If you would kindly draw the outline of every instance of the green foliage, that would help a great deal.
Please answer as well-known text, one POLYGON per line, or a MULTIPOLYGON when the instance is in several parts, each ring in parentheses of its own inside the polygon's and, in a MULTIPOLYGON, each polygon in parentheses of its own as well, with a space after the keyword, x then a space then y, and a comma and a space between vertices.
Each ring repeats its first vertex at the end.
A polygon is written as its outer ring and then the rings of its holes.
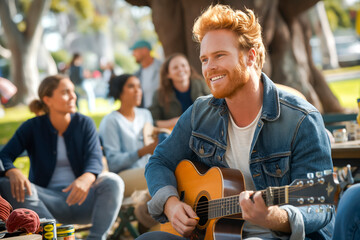
POLYGON ((334 31, 339 28, 348 28, 353 27, 350 18, 349 10, 348 9, 344 9, 342 5, 344 1, 340 0, 326 0, 328 1, 324 1, 325 7, 329 21, 332 31, 334 31))
POLYGON ((108 21, 108 16, 97 14, 93 4, 91 0, 68 0, 68 1, 70 5, 75 11, 76 15, 82 20, 80 21, 79 22, 79 27, 82 32, 89 32, 89 30, 95 31, 99 31, 103 30, 106 25, 108 21))
POLYGON ((94 12, 94 7, 91 1, 89 0, 68 0, 69 4, 73 7, 75 11, 81 18, 85 19, 89 19, 93 18, 94 12))
POLYGON ((130 55, 120 54, 122 53, 116 53, 115 56, 115 63, 121 67, 121 68, 125 71, 123 72, 132 73, 138 69, 138 67, 137 63, 136 63, 134 58, 130 55))
POLYGON ((65 0, 52 0, 51 2, 50 9, 52 12, 57 13, 63 12, 67 11, 67 4, 63 1, 65 0))
POLYGON ((95 31, 99 31, 103 30, 106 25, 108 21, 108 17, 107 16, 103 16, 98 14, 95 14, 93 18, 91 23, 90 24, 91 28, 95 30, 95 31))
POLYGON ((70 62, 71 58, 71 56, 67 51, 63 50, 57 50, 59 51, 51 52, 51 54, 54 60, 57 64, 62 62, 65 63, 70 62))

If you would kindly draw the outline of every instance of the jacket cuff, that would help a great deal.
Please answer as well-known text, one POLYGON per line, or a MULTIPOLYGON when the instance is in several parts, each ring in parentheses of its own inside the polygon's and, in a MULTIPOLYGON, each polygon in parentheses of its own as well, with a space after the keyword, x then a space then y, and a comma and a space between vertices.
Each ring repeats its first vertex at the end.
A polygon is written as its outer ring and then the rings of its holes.
POLYGON ((161 223, 169 222, 165 214, 164 213, 164 206, 169 197, 174 196, 175 196, 179 198, 177 190, 174 186, 168 185, 158 190, 151 200, 147 203, 148 205, 149 214, 157 221, 161 223))
POLYGON ((283 205, 285 206, 280 206, 280 208, 286 211, 288 215, 289 222, 291 230, 291 233, 285 233, 276 231, 272 231, 273 235, 278 238, 283 239, 295 240, 300 239, 305 239, 305 228, 302 214, 298 208, 290 205, 283 205))

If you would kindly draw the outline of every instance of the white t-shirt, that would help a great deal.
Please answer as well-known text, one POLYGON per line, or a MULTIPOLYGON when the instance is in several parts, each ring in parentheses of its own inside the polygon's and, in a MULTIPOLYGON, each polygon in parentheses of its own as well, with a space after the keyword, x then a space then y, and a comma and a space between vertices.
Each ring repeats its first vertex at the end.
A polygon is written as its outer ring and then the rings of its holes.
MULTIPOLYGON (((238 127, 229 113, 230 120, 228 126, 228 143, 225 155, 225 158, 230 168, 239 169, 242 173, 244 177, 246 188, 246 190, 254 190, 255 192, 255 187, 252 178, 249 165, 251 144, 253 139, 256 127, 261 115, 262 106, 256 117, 248 126, 244 127, 238 127)), ((273 239, 271 232, 267 229, 256 225, 254 225, 249 222, 245 221, 243 232, 243 239, 273 239)))
POLYGON ((225 155, 225 158, 230 167, 230 168, 239 169, 243 174, 247 190, 255 190, 255 188, 251 175, 249 166, 250 152, 251 145, 256 127, 256 126, 261 114, 262 106, 255 119, 248 126, 244 127, 238 127, 229 113, 230 120, 228 126, 228 143, 225 155))

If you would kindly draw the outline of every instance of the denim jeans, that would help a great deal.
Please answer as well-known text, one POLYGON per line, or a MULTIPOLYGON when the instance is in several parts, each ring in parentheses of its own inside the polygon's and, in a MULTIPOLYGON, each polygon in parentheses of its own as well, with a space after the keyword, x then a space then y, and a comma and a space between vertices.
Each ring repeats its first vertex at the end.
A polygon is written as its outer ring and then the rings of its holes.
POLYGON ((345 191, 345 192, 340 201, 338 206, 336 219, 335 222, 335 226, 332 240, 353 240, 360 239, 360 205, 358 200, 360 195, 360 184, 356 184, 345 191))
POLYGON ((62 189, 49 189, 38 186, 31 183, 32 196, 26 195, 24 203, 19 203, 11 195, 10 183, 8 178, 4 177, 0 178, 0 190, 2 196, 15 208, 26 208, 34 210, 38 214, 40 218, 54 219, 58 222, 65 224, 85 224, 92 223, 89 235, 87 239, 101 240, 105 240, 108 231, 116 219, 122 202, 124 189, 124 184, 121 178, 117 175, 113 173, 101 173, 90 190, 85 202, 81 205, 77 205, 68 206, 66 199, 69 194, 62 192, 62 189))

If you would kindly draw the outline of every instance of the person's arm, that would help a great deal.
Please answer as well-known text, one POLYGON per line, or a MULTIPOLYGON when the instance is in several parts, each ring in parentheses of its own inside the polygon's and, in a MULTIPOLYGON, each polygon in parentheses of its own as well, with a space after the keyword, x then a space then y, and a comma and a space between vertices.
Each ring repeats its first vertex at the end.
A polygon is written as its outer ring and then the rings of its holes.
POLYGON ((87 196, 92 185, 95 182, 96 178, 95 174, 88 172, 86 172, 74 180, 67 188, 63 189, 63 192, 70 192, 69 196, 67 197, 66 202, 69 206, 77 204, 80 205, 86 200, 87 196))
POLYGON ((20 154, 24 151, 28 141, 32 141, 31 130, 31 122, 27 121, 21 125, 9 141, 0 152, 0 159, 2 163, 4 172, 4 176, 9 178, 11 189, 12 196, 19 202, 24 202, 25 197, 25 193, 27 190, 28 195, 32 195, 30 184, 30 181, 23 175, 21 171, 14 166, 13 163, 20 154))
POLYGON ((198 217, 194 211, 190 206, 185 203, 180 201, 177 197, 173 196, 169 197, 165 204, 164 208, 164 212, 167 217, 176 231, 182 235, 182 236, 187 237, 190 235, 195 228, 198 222, 198 217))
POLYGON ((261 226, 268 229, 285 233, 290 233, 291 229, 287 212, 277 206, 273 206, 267 207, 261 195, 261 192, 244 191, 240 193, 239 200, 242 212, 242 216, 244 220, 248 221, 256 225, 261 226))
POLYGON ((102 167, 102 155, 99 138, 96 129, 94 122, 90 118, 86 117, 80 123, 84 125, 80 126, 76 126, 82 129, 82 140, 83 146, 79 146, 83 149, 84 157, 83 155, 84 163, 84 170, 82 174, 78 177, 67 187, 62 192, 70 192, 69 196, 67 197, 66 202, 69 206, 76 204, 81 205, 86 199, 90 189, 93 183, 95 182, 97 175, 101 173, 102 167))
MULTIPOLYGON (((291 172, 291 177, 290 181, 306 178, 306 173, 315 173, 319 171, 332 170, 333 168, 331 157, 331 147, 323 122, 322 118, 320 113, 314 110, 304 117, 303 121, 299 122, 297 131, 293 139, 290 170, 291 172), (307 172, 303 172, 305 168, 307 172)), ((279 207, 288 213, 289 222, 291 227, 291 235, 292 239, 300 238, 308 234, 319 230, 324 227, 333 220, 335 216, 334 211, 321 211, 320 207, 324 209, 327 206, 314 205, 310 208, 306 206, 302 207, 296 207, 288 205, 279 207)))
POLYGON ((156 122, 156 126, 160 128, 164 128, 171 129, 175 126, 179 118, 180 117, 174 117, 174 118, 167 120, 157 120, 156 122))
POLYGON ((103 167, 102 162, 102 151, 101 149, 99 136, 96 130, 96 128, 95 124, 91 118, 86 117, 83 123, 84 124, 83 128, 84 128, 82 135, 82 141, 84 145, 82 146, 84 154, 85 164, 85 165, 84 169, 82 173, 83 173, 87 172, 92 173, 96 176, 101 173, 103 167))
POLYGON ((166 222, 170 216, 166 216, 164 213, 164 206, 169 197, 174 196, 178 198, 176 178, 175 177, 174 172, 179 162, 184 159, 193 159, 194 157, 193 153, 189 146, 189 142, 191 135, 191 125, 190 123, 193 106, 190 106, 180 118, 178 122, 172 131, 171 135, 167 137, 166 141, 161 142, 156 148, 145 169, 145 175, 150 193, 152 198, 148 204, 150 214, 159 222, 166 222))

